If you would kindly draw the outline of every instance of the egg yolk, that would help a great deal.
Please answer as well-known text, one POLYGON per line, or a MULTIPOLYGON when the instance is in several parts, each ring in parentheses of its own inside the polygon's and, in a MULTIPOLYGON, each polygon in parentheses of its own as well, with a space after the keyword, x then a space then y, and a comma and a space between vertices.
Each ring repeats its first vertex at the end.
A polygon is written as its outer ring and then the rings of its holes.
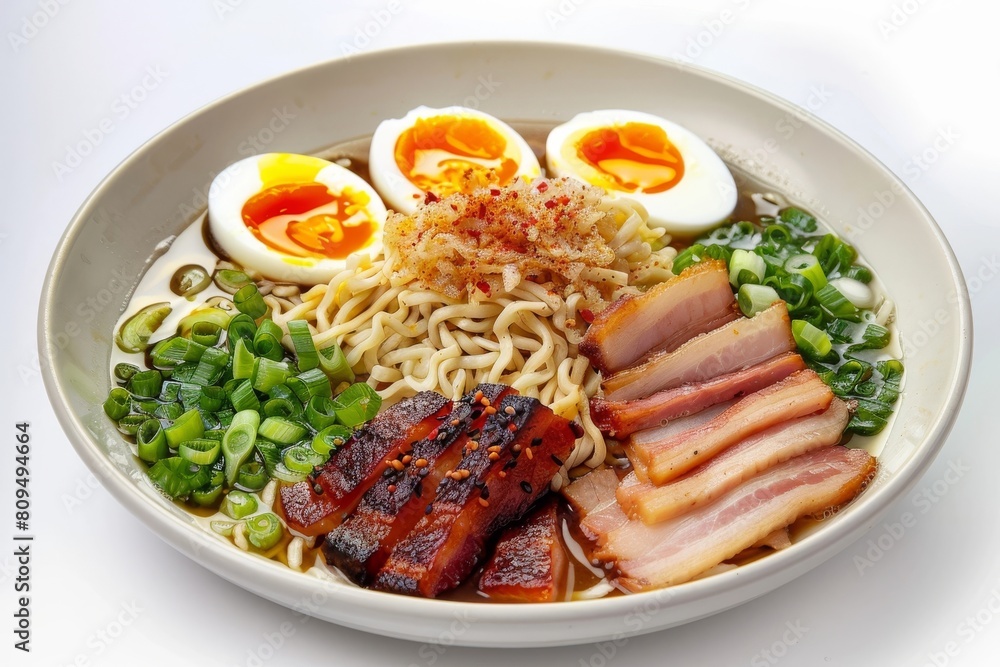
POLYGON ((664 129, 656 125, 634 122, 629 122, 619 126, 604 127, 586 132, 575 143, 577 157, 598 171, 597 179, 601 182, 593 183, 610 190, 637 191, 652 194, 666 191, 678 184, 684 175, 684 160, 679 150, 669 139, 664 129))
POLYGON ((314 182, 277 184, 267 187, 249 199, 242 208, 242 219, 254 235, 269 248, 297 257, 343 259, 364 247, 372 240, 377 227, 365 210, 371 199, 367 193, 347 188, 338 193, 333 193, 323 184, 314 182))
POLYGON ((464 174, 468 171, 492 172, 501 185, 507 185, 516 174, 520 161, 520 150, 485 120, 474 118, 445 115, 419 119, 398 137, 393 154, 397 165, 406 178, 418 188, 441 197, 461 191, 464 174))

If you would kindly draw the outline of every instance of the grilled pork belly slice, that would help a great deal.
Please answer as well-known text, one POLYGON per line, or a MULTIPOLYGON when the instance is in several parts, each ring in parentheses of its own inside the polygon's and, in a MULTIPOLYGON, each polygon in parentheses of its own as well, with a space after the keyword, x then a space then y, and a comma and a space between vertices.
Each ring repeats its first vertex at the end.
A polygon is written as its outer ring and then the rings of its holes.
POLYGON ((638 591, 682 583, 741 552, 780 528, 786 527, 801 517, 813 515, 840 506, 856 497, 877 469, 875 459, 865 451, 835 445, 815 450, 788 460, 748 480, 710 504, 671 520, 650 526, 639 520, 628 520, 621 526, 599 536, 598 558, 615 561, 621 574, 619 583, 630 590, 638 591))
POLYGON ((569 558, 560 536, 560 523, 557 503, 554 496, 543 501, 524 521, 515 526, 504 529, 479 580, 479 590, 495 600, 511 602, 548 602, 565 600, 569 586, 569 558))
POLYGON ((522 516, 545 492, 574 445, 575 436, 569 421, 556 415, 536 399, 520 396, 505 396, 484 426, 476 448, 470 450, 451 474, 443 479, 432 502, 426 504, 425 513, 406 537, 399 541, 374 582, 375 588, 406 594, 433 597, 457 585, 468 576, 484 554, 486 542, 494 532, 522 516))
POLYGON ((598 314, 579 345, 579 352, 589 358, 595 368, 606 374, 626 368, 654 349, 672 350, 696 335, 710 331, 738 317, 725 263, 718 260, 707 260, 687 268, 678 275, 640 295, 622 297, 598 314))
POLYGON ((407 449, 412 442, 422 439, 445 418, 452 408, 452 402, 438 393, 428 391, 419 393, 388 408, 355 433, 343 446, 334 452, 330 459, 316 474, 301 482, 281 486, 279 494, 280 510, 289 526, 303 535, 314 536, 325 534, 340 524, 355 507, 362 496, 385 470, 389 460, 407 449))
POLYGON ((627 514, 650 524, 667 520, 710 502, 747 479, 779 463, 817 448, 838 444, 850 417, 847 403, 835 398, 825 411, 777 424, 745 439, 678 478, 660 486, 647 482, 642 484, 634 472, 627 475, 617 490, 617 498, 627 514))
POLYGON ((826 409, 832 401, 834 394, 813 370, 805 370, 794 374, 772 385, 741 399, 711 420, 692 429, 657 440, 650 440, 633 436, 630 443, 633 453, 646 463, 646 475, 655 484, 663 484, 680 476, 745 438, 782 422, 826 409))
POLYGON ((740 318, 711 331, 692 338, 671 352, 657 352, 642 363, 607 377, 602 384, 606 400, 627 401, 642 398, 663 390, 675 388, 687 383, 702 382, 758 364, 771 358, 795 350, 795 342, 791 332, 790 321, 784 302, 778 302, 751 318, 740 318))
POLYGON ((355 510, 342 524, 328 534, 324 544, 327 562, 337 567, 359 585, 367 585, 377 574, 398 541, 407 534, 424 514, 424 510, 445 474, 457 467, 469 442, 469 433, 476 435, 486 421, 485 407, 479 403, 483 397, 494 404, 514 389, 505 385, 483 384, 457 403, 450 415, 424 438, 413 443, 410 452, 396 455, 392 464, 365 494, 355 510))
POLYGON ((591 417, 601 430, 612 437, 623 438, 637 431, 663 425, 668 421, 696 413, 714 405, 757 391, 778 381, 793 373, 807 368, 803 360, 797 353, 785 353, 745 369, 736 371, 702 382, 696 382, 657 392, 645 398, 625 401, 613 401, 602 398, 594 398, 590 400, 591 417))

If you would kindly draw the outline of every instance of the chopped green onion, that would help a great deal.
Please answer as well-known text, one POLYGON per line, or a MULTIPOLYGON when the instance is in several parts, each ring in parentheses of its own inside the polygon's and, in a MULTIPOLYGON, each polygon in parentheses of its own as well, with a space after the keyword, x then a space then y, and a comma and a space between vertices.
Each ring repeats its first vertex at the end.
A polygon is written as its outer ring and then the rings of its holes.
POLYGON ((170 313, 172 309, 169 303, 164 302, 148 305, 127 320, 117 332, 115 338, 116 345, 124 352, 129 353, 145 352, 151 337, 170 313))
POLYGON ((703 244, 698 243, 693 245, 682 251, 674 258, 671 266, 671 270, 674 274, 678 274, 690 266, 702 262, 706 248, 703 244))
POLYGON ((156 419, 147 419, 140 426, 136 433, 138 458, 151 464, 169 456, 169 452, 166 437, 160 421, 156 419))
POLYGON ((295 445, 285 450, 282 458, 283 462, 288 469, 294 472, 307 473, 312 472, 315 467, 325 462, 324 457, 314 450, 311 446, 299 445, 295 445))
POLYGON ((335 344, 319 351, 318 360, 323 373, 328 377, 331 385, 335 385, 341 382, 353 382, 355 379, 355 375, 348 363, 345 355, 339 345, 335 344))
POLYGON ((853 279, 865 284, 872 282, 873 276, 868 268, 861 265, 852 265, 850 268, 843 272, 844 277, 853 279))
POLYGON ((113 420, 117 421, 130 413, 132 406, 132 402, 130 393, 123 388, 117 387, 112 389, 103 405, 105 413, 113 420))
POLYGON ((139 367, 128 363, 123 362, 117 364, 114 368, 114 374, 115 378, 123 382, 127 382, 134 374, 140 371, 139 367))
POLYGON ((158 404, 152 414, 159 418, 173 421, 180 417, 185 411, 184 407, 178 403, 166 403, 164 404, 158 404))
POLYGON ((256 449, 260 454, 260 458, 263 460, 264 466, 269 475, 272 475, 276 465, 281 462, 282 456, 281 457, 282 446, 262 438, 257 438, 255 442, 256 449))
POLYGON ((302 372, 319 367, 320 360, 311 334, 308 323, 304 320, 294 320, 287 323, 289 333, 296 357, 298 370, 302 372))
POLYGON ((830 383, 830 387, 837 396, 842 397, 849 397, 859 383, 866 381, 870 378, 873 370, 872 365, 856 360, 849 360, 843 364, 837 369, 835 374, 830 383))
POLYGON ((741 286, 738 291, 737 300, 739 306, 744 315, 748 317, 752 317, 758 313, 768 308, 775 302, 780 300, 778 293, 770 286, 751 284, 748 283, 741 286))
POLYGON ((268 358, 260 357, 256 361, 252 384, 254 389, 266 393, 275 386, 285 383, 292 375, 292 369, 288 363, 281 361, 276 361, 268 358))
POLYGON ((332 387, 330 378, 319 368, 306 371, 287 380, 286 384, 302 404, 308 403, 309 399, 314 396, 321 396, 332 398, 332 387))
POLYGON ((862 309, 871 309, 875 304, 875 295, 872 289, 866 284, 851 278, 842 277, 834 280, 830 283, 853 305, 857 308, 862 309))
POLYGON ((313 450, 325 457, 345 444, 352 434, 351 429, 341 425, 334 425, 326 428, 317 433, 313 440, 311 445, 313 450))
POLYGON ((757 284, 764 280, 766 273, 766 264, 761 256, 751 251, 736 248, 732 253, 729 275, 731 283, 735 288, 747 283, 757 284))
POLYGON ((306 407, 305 412, 306 419, 311 427, 318 431, 323 429, 336 423, 337 419, 333 401, 329 398, 318 396, 314 396, 309 401, 306 407))
POLYGON ((184 362, 198 362, 207 347, 186 338, 176 336, 159 342, 152 348, 151 355, 152 364, 158 368, 167 368, 177 366, 184 362))
POLYGON ((205 289, 211 283, 211 279, 207 271, 203 267, 196 265, 190 264, 181 267, 175 272, 170 281, 170 288, 173 293, 179 296, 186 297, 192 297, 205 289))
POLYGON ((260 407, 259 400, 254 390, 250 380, 242 380, 233 390, 229 396, 232 407, 237 413, 242 411, 249 410, 258 411, 260 407))
POLYGON ((233 300, 237 309, 255 319, 262 317, 267 313, 267 307, 256 285, 252 283, 249 283, 240 288, 235 294, 233 300))
POLYGON ((242 340, 245 342, 249 350, 253 350, 253 341, 257 328, 255 320, 248 315, 241 313, 231 318, 227 331, 227 341, 230 351, 233 352, 237 341, 242 340))
POLYGON ((127 414, 118 421, 118 427, 121 432, 130 436, 135 436, 143 423, 148 420, 148 416, 141 414, 127 414))
POLYGON ((207 412, 215 412, 221 409, 225 403, 226 398, 226 394, 223 388, 215 385, 210 385, 202 388, 199 400, 199 406, 202 411, 207 412))
POLYGON ((279 417, 267 417, 260 425, 258 429, 258 434, 262 437, 274 442, 281 444, 291 444, 305 437, 309 430, 298 423, 279 417))
POLYGON ((258 507, 258 503, 256 497, 246 492, 238 490, 232 490, 226 495, 221 507, 221 511, 228 516, 234 519, 241 519, 254 513, 258 507))
POLYGON ((236 481, 240 467, 244 464, 253 451, 260 420, 260 415, 256 410, 250 409, 237 412, 232 421, 222 441, 222 451, 225 461, 225 478, 228 485, 232 486, 236 481))
POLYGON ((191 500, 196 504, 202 507, 209 507, 214 506, 222 495, 223 490, 223 486, 220 482, 219 484, 210 484, 202 488, 193 490, 191 494, 191 500))
POLYGON ((861 342, 849 346, 845 352, 850 355, 862 350, 871 349, 881 349, 885 347, 889 344, 891 337, 889 330, 877 324, 872 323, 867 325, 863 333, 861 342))
POLYGON ((827 284, 827 279, 820 264, 818 259, 815 255, 802 253, 791 257, 784 263, 784 269, 789 272, 803 275, 812 284, 814 293, 827 284))
POLYGON ((211 347, 206 350, 198 364, 191 378, 191 383, 203 386, 210 385, 219 380, 222 375, 225 371, 230 359, 229 354, 223 350, 215 347, 211 347))
POLYGON ((816 292, 815 296, 820 305, 834 317, 855 321, 860 320, 860 314, 857 308, 835 287, 832 284, 828 284, 816 292))
POLYGON ((232 374, 234 379, 244 379, 252 377, 256 358, 245 340, 241 338, 236 341, 233 356, 232 374))
POLYGON ((189 440, 194 440, 202 438, 205 429, 200 412, 196 409, 191 409, 183 414, 175 420, 173 424, 165 429, 166 438, 170 448, 176 450, 182 442, 189 440))
POLYGON ((178 325, 178 334, 181 336, 186 336, 194 331, 195 326, 201 323, 208 325, 216 325, 222 330, 226 330, 232 318, 231 312, 218 307, 203 307, 182 318, 178 325))
POLYGON ((832 342, 829 336, 822 330, 803 320, 795 320, 790 323, 794 339, 799 349, 808 357, 818 360, 825 358, 832 351, 832 342))
POLYGON ((280 341, 283 335, 283 333, 279 326, 269 319, 265 319, 260 323, 253 341, 253 349, 255 354, 259 357, 270 359, 276 361, 283 359, 285 353, 280 341))
POLYGON ((333 400, 333 406, 339 423, 350 428, 355 428, 372 419, 378 412, 381 405, 382 399, 374 389, 365 383, 354 383, 333 400))
POLYGON ((180 457, 172 457, 159 460, 149 469, 148 474, 152 482, 160 488, 164 493, 172 498, 186 497, 195 489, 205 486, 211 480, 211 473, 209 469, 201 466, 194 465, 180 457))
POLYGON ((219 428, 228 428, 231 423, 235 413, 231 408, 225 408, 214 413, 219 422, 219 428))
POLYGON ((218 459, 221 449, 221 443, 215 440, 201 438, 203 439, 188 440, 181 443, 178 448, 178 454, 183 458, 197 465, 211 465, 218 459))
POLYGON ((221 269, 215 272, 214 281, 219 288, 229 294, 235 294, 242 288, 252 283, 251 278, 241 271, 229 269, 221 269))
POLYGON ((780 220, 785 223, 793 226, 806 233, 814 233, 817 229, 817 221, 815 217, 804 211, 796 207, 787 207, 779 213, 780 220))
POLYGON ((218 534, 225 537, 232 537, 237 522, 216 520, 210 521, 210 526, 213 531, 218 534))
POLYGON ((260 491, 267 483, 269 478, 266 470, 259 461, 253 460, 243 464, 239 469, 236 482, 236 486, 245 490, 252 491, 260 491))
POLYGON ((270 471, 272 477, 282 482, 293 484, 306 479, 309 473, 304 473, 292 471, 286 467, 283 461, 278 461, 270 471))
POLYGON ((159 395, 162 387, 163 377, 159 370, 153 370, 141 371, 132 376, 128 384, 129 391, 135 395, 144 398, 153 398, 159 395))
MULTIPOLYGON (((158 399, 163 402, 175 402, 182 399, 180 397, 180 391, 182 386, 186 386, 182 383, 174 380, 163 381, 158 399)), ((198 392, 200 395, 200 387, 198 392)))
POLYGON ((203 436, 204 440, 205 439, 215 440, 221 443, 223 439, 227 429, 225 428, 218 428, 216 429, 206 430, 203 436))
POLYGON ((247 537, 251 544, 261 550, 267 550, 279 543, 283 536, 283 527, 277 516, 272 513, 264 513, 251 518, 246 521, 247 537))
POLYGON ((289 417, 297 414, 300 408, 288 398, 279 397, 277 398, 272 398, 265 402, 262 407, 262 411, 265 417, 289 417))
POLYGON ((801 310, 808 307, 813 294, 812 285, 804 276, 796 273, 785 273, 781 275, 768 276, 762 284, 773 287, 787 304, 789 312, 797 314, 801 310))
POLYGON ((210 347, 216 345, 221 338, 222 328, 216 323, 205 321, 198 321, 193 326, 191 330, 191 339, 195 342, 210 347))

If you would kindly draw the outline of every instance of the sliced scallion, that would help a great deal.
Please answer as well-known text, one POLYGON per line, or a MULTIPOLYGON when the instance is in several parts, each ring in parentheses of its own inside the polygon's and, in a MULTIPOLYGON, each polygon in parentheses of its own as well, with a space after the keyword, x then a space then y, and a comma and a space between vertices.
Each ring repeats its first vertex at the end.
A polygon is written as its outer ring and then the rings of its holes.
POLYGON ((299 400, 303 404, 307 403, 311 397, 315 396, 332 397, 332 387, 330 379, 322 370, 318 369, 311 369, 287 380, 286 384, 299 400))
POLYGON ((137 313, 128 319, 117 332, 115 338, 116 345, 123 351, 129 353, 145 352, 151 337, 170 313, 172 309, 169 303, 163 302, 149 305, 143 308, 137 313))
POLYGON ((222 484, 210 484, 205 487, 191 491, 191 500, 196 504, 202 507, 209 507, 214 506, 222 495, 223 489, 222 484))
POLYGON ((171 421, 175 420, 181 416, 185 411, 184 407, 179 403, 164 403, 158 404, 152 413, 155 417, 171 421))
POLYGON ((216 285, 222 290, 230 294, 235 294, 243 287, 252 283, 251 278, 241 271, 229 269, 221 269, 215 272, 214 279, 216 285))
POLYGON ((814 293, 827 284, 827 279, 817 257, 811 254, 801 253, 788 258, 784 265, 784 269, 789 272, 799 274, 805 277, 812 285, 814 293))
POLYGON ((123 362, 115 365, 114 370, 114 374, 115 378, 123 382, 127 382, 134 374, 140 371, 139 367, 128 363, 123 362))
POLYGON ((231 318, 227 331, 227 341, 230 351, 233 352, 237 341, 242 339, 247 344, 248 349, 252 350, 253 340, 256 333, 257 327, 254 319, 243 313, 241 313, 231 318))
POLYGON ((170 281, 170 288, 173 293, 183 297, 191 297, 201 292, 211 283, 211 279, 207 271, 203 267, 196 265, 190 264, 181 267, 175 272, 170 281))
POLYGON ((260 403, 258 398, 249 379, 240 381, 238 385, 233 389, 229 397, 233 409, 238 413, 242 411, 249 410, 258 411, 260 407, 260 403))
POLYGON ((319 355, 315 346, 308 324, 305 320, 293 320, 286 323, 297 360, 297 368, 301 372, 319 367, 319 355))
POLYGON ((223 388, 215 385, 211 385, 203 387, 199 399, 199 406, 202 411, 209 412, 215 412, 221 409, 225 403, 226 395, 223 388))
POLYGON ((272 477, 282 482, 293 484, 305 480, 309 473, 298 472, 292 471, 285 466, 284 462, 279 460, 270 471, 272 477))
POLYGON ((768 308, 775 302, 780 300, 778 293, 770 286, 751 284, 744 284, 739 289, 737 297, 738 305, 745 316, 752 317, 758 313, 768 308))
POLYGON ((148 474, 150 478, 164 493, 172 498, 186 497, 195 489, 205 486, 211 479, 210 469, 195 465, 178 456, 159 460, 149 469, 148 474))
POLYGON ((232 313, 220 307, 204 307, 198 309, 181 319, 178 325, 178 334, 182 336, 186 336, 190 334, 199 323, 210 324, 216 325, 222 330, 226 330, 232 317, 232 313))
POLYGON ((132 406, 131 395, 123 388, 117 387, 112 389, 104 403, 103 407, 106 414, 113 420, 117 421, 130 413, 132 406))
POLYGON ((178 417, 173 424, 165 429, 165 433, 167 442, 171 449, 176 450, 183 441, 201 439, 204 433, 204 424, 200 412, 196 409, 191 409, 178 417))
POLYGON ((255 319, 263 317, 267 312, 267 307, 256 285, 252 283, 249 283, 240 288, 234 295, 233 301, 237 309, 255 319))
POLYGON ((760 283, 764 280, 766 273, 766 264, 761 256, 751 251, 740 249, 734 249, 730 260, 729 267, 730 282, 735 288, 747 283, 756 284, 760 283))
POLYGON ((302 439, 308 433, 308 429, 300 424, 281 417, 267 417, 260 425, 258 429, 258 434, 262 437, 273 442, 281 444, 292 444, 302 439))
POLYGON ((256 358, 245 340, 241 338, 236 341, 233 353, 233 361, 232 370, 233 378, 238 379, 244 379, 252 377, 256 358))
POLYGON ((221 449, 221 442, 211 439, 200 438, 202 439, 189 440, 182 442, 178 447, 178 454, 183 458, 197 465, 212 465, 218 459, 221 449))
POLYGON ((191 339, 195 342, 210 347, 216 345, 221 338, 222 328, 217 324, 213 322, 203 321, 198 321, 193 326, 191 330, 191 339))
POLYGON ((214 384, 223 374, 229 361, 229 354, 224 350, 214 347, 209 347, 203 354, 191 378, 192 383, 202 386, 214 384))
POLYGON ((381 405, 382 399, 374 389, 365 383, 355 383, 346 389, 334 399, 333 406, 339 423, 350 428, 355 428, 372 419, 378 412, 381 405))
POLYGON ((817 300, 822 307, 834 317, 855 321, 859 321, 860 315, 858 309, 833 285, 829 283, 815 293, 817 300))
POLYGON ((226 495, 221 507, 221 511, 228 516, 234 519, 241 519, 254 513, 258 507, 258 503, 256 497, 246 492, 238 490, 232 490, 226 495))
POLYGON ((144 414, 129 414, 122 417, 118 422, 118 427, 121 432, 130 436, 135 436, 142 424, 150 418, 144 414))
POLYGON ((282 460, 286 467, 293 472, 307 473, 312 472, 314 468, 324 462, 324 457, 314 450, 311 446, 299 445, 288 447, 283 453, 282 460))
POLYGON ((230 487, 236 482, 240 467, 244 464, 253 451, 261 416, 256 410, 250 409, 237 412, 223 438, 221 447, 225 462, 224 470, 226 482, 230 487))
POLYGON ((295 415, 298 411, 299 407, 288 398, 279 397, 267 400, 262 407, 262 411, 265 417, 289 417, 295 415))
POLYGON ((166 437, 160 421, 156 419, 147 419, 140 426, 136 433, 138 458, 151 464, 169 456, 169 452, 166 437))
POLYGON ((144 398, 153 398, 158 396, 162 390, 163 377, 159 370, 154 370, 141 371, 133 375, 128 384, 129 391, 135 395, 144 398))
POLYGON ((279 326, 269 319, 265 319, 260 324, 253 340, 253 349, 255 354, 259 357, 266 358, 275 361, 280 361, 284 356, 284 349, 280 343, 283 333, 279 326))
POLYGON ((288 363, 281 361, 276 361, 268 358, 260 357, 256 361, 252 384, 254 389, 266 393, 275 386, 285 383, 292 375, 292 369, 288 363))
POLYGON ((339 345, 334 344, 319 351, 318 360, 323 373, 328 377, 331 385, 335 385, 341 382, 353 382, 355 379, 355 375, 348 363, 346 357, 339 345))
POLYGON ((345 444, 352 434, 352 430, 342 425, 332 425, 318 432, 311 443, 312 449, 323 456, 327 456, 334 451, 345 444))
POLYGON ((158 368, 168 368, 177 366, 184 362, 197 362, 207 348, 203 345, 192 340, 177 336, 156 343, 150 354, 153 365, 158 368))
POLYGON ((252 545, 261 550, 267 550, 279 543, 283 536, 283 527, 277 516, 272 513, 263 513, 246 520, 247 538, 252 545))
POLYGON ((791 327, 794 339, 798 347, 807 357, 818 360, 825 358, 832 351, 832 342, 830 338, 825 332, 804 320, 792 320, 791 327))
POLYGON ((242 489, 250 491, 260 491, 267 483, 269 478, 266 470, 262 464, 256 460, 252 460, 245 463, 240 467, 237 475, 236 486, 242 489))
POLYGON ((312 428, 319 431, 336 423, 337 419, 333 401, 329 398, 319 396, 315 396, 311 398, 306 406, 305 413, 306 419, 312 428))

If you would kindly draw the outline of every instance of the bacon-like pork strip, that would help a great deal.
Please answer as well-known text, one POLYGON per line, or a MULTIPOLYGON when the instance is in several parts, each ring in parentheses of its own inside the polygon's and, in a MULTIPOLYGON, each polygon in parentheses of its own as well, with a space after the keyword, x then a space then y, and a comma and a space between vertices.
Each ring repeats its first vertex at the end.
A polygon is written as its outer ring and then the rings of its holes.
POLYGON ((327 561, 338 568, 359 585, 367 585, 377 574, 397 542, 406 535, 424 514, 424 508, 433 498, 435 490, 445 474, 457 467, 470 440, 470 433, 475 437, 486 421, 485 409, 480 402, 483 397, 494 404, 513 389, 505 385, 482 384, 456 404, 451 414, 423 439, 415 441, 407 454, 397 454, 392 464, 366 493, 353 513, 339 526, 327 535, 324 546, 327 561))
POLYGON ((795 347, 786 306, 782 300, 751 318, 740 318, 711 331, 692 338, 673 351, 655 353, 642 363, 607 377, 602 384, 606 400, 627 401, 639 399, 663 390, 675 388, 687 383, 704 382, 760 363, 780 354, 793 351, 795 347))
POLYGON ((568 588, 569 558, 560 536, 560 522, 555 497, 544 500, 524 521, 504 530, 495 547, 494 552, 484 569, 479 582, 479 590, 494 600, 510 602, 549 602, 565 600, 568 588))
POLYGON ((739 316, 724 261, 706 260, 684 270, 678 275, 638 296, 624 296, 599 313, 579 345, 579 352, 590 359, 595 368, 606 374, 626 368, 654 349, 672 350, 696 335, 710 331, 739 316))
POLYGON ((695 428, 655 442, 644 442, 634 437, 631 442, 633 452, 647 464, 646 475, 655 484, 663 484, 680 476, 745 438, 785 421, 826 409, 832 401, 834 394, 813 370, 805 370, 794 374, 772 385, 741 399, 710 421, 695 428))
POLYGON ((406 537, 397 543, 374 583, 377 589, 432 598, 457 585, 468 576, 484 554, 486 543, 493 533, 524 514, 545 492, 574 445, 576 437, 570 423, 533 398, 508 395, 500 402, 484 426, 476 448, 470 450, 450 476, 442 481, 433 500, 425 508, 425 513, 406 537))
POLYGON ((616 499, 616 490, 619 484, 618 476, 612 468, 603 468, 589 473, 575 480, 563 489, 563 493, 580 518, 580 526, 585 535, 592 540, 597 540, 600 536, 608 533, 628 520, 616 499))
POLYGON ((804 361, 798 354, 789 352, 772 358, 748 368, 736 371, 702 382, 696 382, 657 392, 645 398, 625 401, 613 401, 598 397, 590 400, 590 410, 593 421, 602 431, 612 437, 623 438, 637 431, 663 425, 670 420, 700 412, 706 408, 759 390, 784 378, 793 373, 806 368, 804 361))
POLYGON ((855 497, 874 473, 876 466, 875 459, 865 451, 835 445, 815 450, 791 459, 752 478, 709 504, 672 520, 650 526, 639 520, 630 520, 603 536, 601 549, 595 554, 598 558, 615 561, 621 574, 618 582, 630 590, 639 591, 682 583, 750 547, 774 531, 789 525, 800 517, 813 515, 842 505, 855 497))
POLYGON ((745 439, 678 478, 660 486, 648 482, 640 484, 634 473, 630 473, 619 487, 617 493, 618 500, 627 514, 650 524, 668 520, 712 501, 754 475, 791 458, 820 447, 834 445, 839 442, 849 419, 849 411, 846 403, 835 397, 829 407, 822 412, 798 418, 775 425, 745 439))
POLYGON ((428 391, 419 393, 388 408, 355 433, 347 443, 337 450, 319 472, 304 481, 280 487, 280 510, 289 526, 301 534, 315 536, 325 534, 340 524, 355 507, 362 496, 385 470, 388 460, 408 448, 413 441, 422 439, 445 418, 452 408, 452 402, 438 393, 428 391))

